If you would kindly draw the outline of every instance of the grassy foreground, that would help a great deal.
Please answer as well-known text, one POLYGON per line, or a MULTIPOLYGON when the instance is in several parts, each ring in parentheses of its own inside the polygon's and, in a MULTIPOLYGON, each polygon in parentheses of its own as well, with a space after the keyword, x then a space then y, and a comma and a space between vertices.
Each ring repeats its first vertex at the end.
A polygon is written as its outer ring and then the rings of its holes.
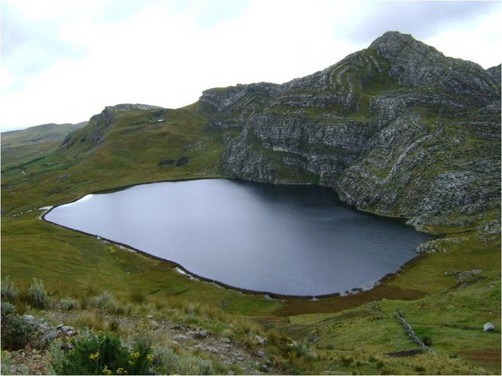
MULTIPOLYGON (((114 125, 100 147, 87 147, 83 141, 78 155, 59 151, 2 172, 2 277, 9 276, 21 292, 26 292, 33 278, 42 279, 53 303, 45 310, 38 310, 21 298, 15 305, 18 312, 48 316, 61 309, 61 301, 76 301, 74 325, 79 328, 90 327, 95 330, 107 330, 113 317, 145 318, 149 315, 204 328, 219 336, 231 336, 232 340, 253 350, 255 345, 249 341, 256 334, 269 340, 262 349, 273 362, 275 373, 335 373, 470 374, 483 373, 500 374, 500 238, 479 237, 474 231, 452 236, 438 252, 421 256, 371 291, 313 301, 302 299, 271 300, 265 297, 221 288, 214 284, 193 280, 176 272, 171 263, 152 259, 98 239, 40 221, 41 208, 74 200, 87 193, 145 182, 180 179, 220 177, 219 161, 223 148, 220 131, 204 130, 202 119, 189 109, 173 111, 161 124, 151 122, 155 115, 150 112, 138 112, 132 115, 117 114, 114 125), (414 354, 419 347, 410 340, 395 317, 397 310, 405 317, 419 338, 426 340, 433 352, 414 354), (97 309, 89 301, 108 293, 115 304, 97 309), (163 160, 178 160, 182 157, 190 158, 186 165, 158 165, 163 160), (483 333, 484 322, 494 323, 496 332, 483 333), (101 321, 95 318, 98 311, 104 315, 101 321)), ((226 368, 215 361, 217 372, 247 372, 245 367, 226 368)), ((119 333, 126 338, 134 333, 125 330, 119 333)))

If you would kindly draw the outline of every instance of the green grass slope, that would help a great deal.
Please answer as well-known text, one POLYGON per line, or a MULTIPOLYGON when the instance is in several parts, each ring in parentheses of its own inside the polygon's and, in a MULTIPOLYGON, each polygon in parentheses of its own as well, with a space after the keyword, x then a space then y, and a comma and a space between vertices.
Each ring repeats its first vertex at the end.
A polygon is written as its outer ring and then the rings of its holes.
MULTIPOLYGON (((73 133, 61 147, 43 157, 24 164, 22 169, 5 169, 2 174, 2 276, 8 275, 21 289, 26 289, 33 277, 43 280, 53 299, 71 298, 84 301, 107 290, 128 309, 122 309, 120 314, 141 315, 153 314, 172 320, 180 320, 211 329, 216 333, 231 330, 235 335, 234 340, 249 344, 249 318, 253 323, 254 331, 270 339, 264 351, 274 361, 278 371, 286 373, 450 373, 500 373, 500 247, 498 238, 477 237, 475 233, 457 234, 443 240, 441 252, 420 256, 395 275, 387 278, 377 287, 369 291, 318 300, 288 299, 272 300, 265 297, 221 288, 214 284, 193 280, 177 272, 171 263, 152 259, 91 237, 41 221, 42 208, 74 200, 88 193, 151 181, 222 177, 221 164, 225 131, 207 127, 205 118, 196 111, 195 105, 176 110, 124 111, 112 112, 109 118, 93 118, 87 126, 73 133), (417 350, 417 345, 410 341, 395 317, 396 311, 402 312, 420 338, 428 337, 434 352, 400 357, 403 351, 417 350), (496 332, 484 333, 481 326, 489 320, 496 326, 496 332), (147 300, 148 312, 141 308, 147 300)), ((26 312, 38 312, 23 303, 17 309, 26 312)))
POLYGON ((47 124, 31 127, 23 130, 2 132, 1 137, 2 170, 16 167, 21 168, 23 164, 44 156, 54 149, 72 132, 84 126, 86 122, 76 124, 47 124))

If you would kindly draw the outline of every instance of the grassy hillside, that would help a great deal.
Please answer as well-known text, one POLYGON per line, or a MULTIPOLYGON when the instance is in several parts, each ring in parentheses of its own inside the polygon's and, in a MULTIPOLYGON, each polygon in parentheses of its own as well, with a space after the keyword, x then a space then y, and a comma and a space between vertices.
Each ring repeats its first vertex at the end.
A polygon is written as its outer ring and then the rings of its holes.
POLYGON ((44 156, 49 152, 54 149, 72 132, 84 126, 86 122, 76 124, 47 124, 31 127, 26 129, 6 132, 2 132, 1 137, 2 171, 6 169, 17 167, 22 168, 23 164, 44 156))
POLYGON ((320 300, 288 299, 273 300, 259 295, 245 294, 192 279, 177 272, 169 262, 155 260, 94 238, 41 221, 42 208, 74 200, 85 194, 145 182, 184 179, 222 177, 221 158, 224 150, 223 141, 233 130, 207 128, 205 119, 190 106, 179 110, 164 110, 112 112, 110 117, 93 118, 87 126, 74 132, 60 148, 42 157, 23 164, 22 169, 2 167, 2 278, 8 275, 20 291, 15 301, 17 312, 42 316, 56 325, 63 318, 80 330, 88 326, 93 330, 115 331, 125 339, 146 332, 163 348, 175 351, 178 356, 194 355, 212 362, 216 373, 256 373, 268 371, 274 373, 385 373, 428 374, 433 373, 464 374, 485 373, 500 374, 500 242, 498 236, 478 238, 475 231, 452 235, 441 242, 440 252, 420 256, 395 275, 387 278, 373 290, 320 300), (146 324, 152 317, 156 320, 193 329, 204 328, 215 339, 229 338, 232 347, 248 355, 232 359, 233 366, 224 363, 217 350, 189 345, 168 335, 162 337, 146 324), (42 279, 50 297, 50 305, 42 310, 33 307, 28 298, 28 287, 34 278, 42 279), (397 310, 405 317, 419 338, 426 340, 433 352, 414 353, 419 347, 409 339, 395 315, 397 310), (495 332, 484 333, 482 327, 487 320, 495 324, 495 332), (62 308, 67 301, 75 301, 75 308, 62 308), (266 344, 258 345, 256 337, 268 339, 266 344), (107 304, 94 304, 99 299, 106 300, 107 304))

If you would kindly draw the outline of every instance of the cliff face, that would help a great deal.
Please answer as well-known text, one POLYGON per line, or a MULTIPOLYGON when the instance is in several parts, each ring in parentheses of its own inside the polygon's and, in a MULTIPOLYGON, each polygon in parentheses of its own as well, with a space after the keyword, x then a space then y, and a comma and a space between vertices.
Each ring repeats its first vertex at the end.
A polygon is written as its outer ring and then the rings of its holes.
POLYGON ((432 226, 438 231, 453 231, 481 225, 493 227, 492 220, 500 210, 500 66, 486 70, 471 62, 446 57, 435 49, 405 35, 395 32, 388 32, 376 40, 366 49, 350 55, 338 63, 320 72, 280 85, 261 83, 205 91, 197 104, 199 112, 208 118, 208 127, 224 130, 225 151, 222 162, 225 173, 233 177, 269 183, 313 183, 334 188, 342 200, 361 209, 384 215, 407 217, 417 227, 426 229, 432 226))

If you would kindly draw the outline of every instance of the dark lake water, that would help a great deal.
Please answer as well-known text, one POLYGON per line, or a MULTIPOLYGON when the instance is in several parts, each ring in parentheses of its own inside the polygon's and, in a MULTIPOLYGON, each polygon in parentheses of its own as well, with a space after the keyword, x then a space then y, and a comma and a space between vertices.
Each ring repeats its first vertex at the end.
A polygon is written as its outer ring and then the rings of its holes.
POLYGON ((48 221, 127 245, 152 255, 178 263, 191 273, 238 288, 286 295, 313 296, 344 292, 356 288, 369 288, 386 274, 396 271, 403 264, 415 256, 415 247, 428 237, 397 221, 359 213, 336 202, 333 192, 323 188, 308 186, 277 186, 218 179, 160 183, 141 185, 106 194, 90 194, 75 202, 54 208, 44 217, 48 221))

